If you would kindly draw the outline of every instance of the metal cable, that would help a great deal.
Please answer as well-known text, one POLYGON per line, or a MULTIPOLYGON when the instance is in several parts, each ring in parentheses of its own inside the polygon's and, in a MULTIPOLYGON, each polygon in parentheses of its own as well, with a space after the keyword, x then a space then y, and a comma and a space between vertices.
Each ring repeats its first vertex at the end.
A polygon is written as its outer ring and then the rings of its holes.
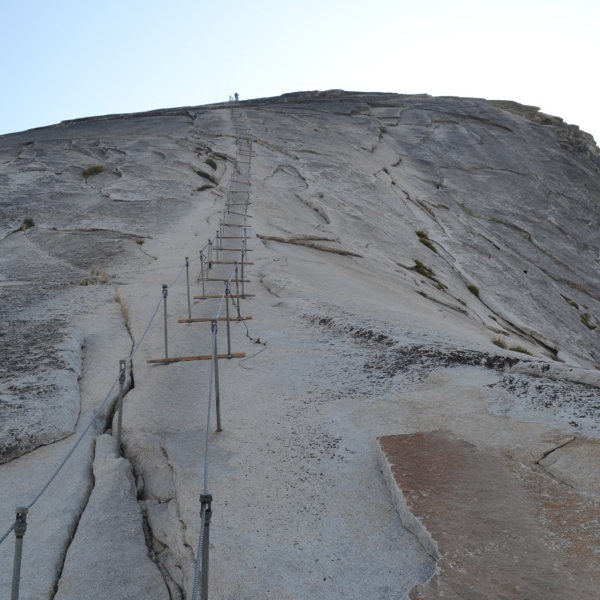
MULTIPOLYGON (((217 319, 219 318, 224 304, 225 298, 225 292, 223 292, 215 318, 217 319)), ((227 281, 230 285, 234 278, 235 274, 235 270, 238 265, 238 261, 235 261, 234 267, 228 280, 227 281)))
POLYGON ((240 360, 237 364, 243 368, 245 369, 249 369, 249 367, 246 367, 240 364, 250 359, 255 357, 266 350, 267 344, 266 342, 256 342, 263 345, 263 348, 254 354, 251 355, 240 360))
POLYGON ((0 545, 2 544, 9 535, 14 529, 16 524, 16 520, 2 537, 1 539, 0 537, 0 545))
POLYGON ((181 269, 179 273, 173 281, 168 285, 168 289, 169 289, 174 285, 181 275, 185 269, 185 264, 181 269))
POLYGON ((119 380, 119 375, 117 375, 108 393, 107 393, 99 407, 95 410, 89 422, 69 452, 61 462, 48 481, 34 499, 27 507, 28 510, 32 508, 35 503, 36 503, 53 481, 77 447, 96 419, 102 409, 110 397, 115 387, 119 380))
POLYGON ((140 347, 145 337, 148 332, 151 325, 163 301, 162 293, 156 308, 152 316, 149 321, 147 326, 142 336, 136 346, 132 350, 127 360, 130 363, 140 347))

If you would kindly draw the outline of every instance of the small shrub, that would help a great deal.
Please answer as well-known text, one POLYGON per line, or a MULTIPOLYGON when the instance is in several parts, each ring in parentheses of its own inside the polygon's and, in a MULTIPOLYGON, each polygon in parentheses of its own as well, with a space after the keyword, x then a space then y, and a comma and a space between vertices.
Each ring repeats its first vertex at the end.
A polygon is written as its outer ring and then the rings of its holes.
POLYGON ((136 244, 140 245, 140 246, 144 244, 145 242, 145 240, 141 238, 139 238, 136 240, 136 244))
POLYGON ((426 237, 420 237, 419 235, 419 242, 426 246, 427 247, 434 252, 437 253, 437 250, 431 241, 426 237))
POLYGON ((585 313, 580 316, 581 323, 582 322, 588 329, 593 330, 597 328, 596 324, 592 323, 590 315, 587 313, 585 313))
POLYGON ((415 232, 418 237, 419 237, 419 241, 431 250, 437 254, 437 250, 429 238, 427 233, 425 231, 419 230, 415 232))
POLYGON ((21 231, 25 231, 30 228, 35 226, 34 218, 30 217, 26 217, 23 221, 22 226, 21 224, 20 229, 21 231))
POLYGON ((529 351, 523 347, 519 345, 514 345, 516 346, 512 346, 508 349, 511 351, 523 353, 527 355, 533 356, 533 354, 529 351))
POLYGON ((102 284, 108 283, 110 277, 107 273, 97 268, 92 268, 90 272, 90 276, 86 280, 80 281, 80 285, 86 285, 99 283, 102 284))
POLYGON ((217 169, 217 163, 211 158, 209 158, 204 161, 206 165, 208 165, 215 170, 217 169))
POLYGON ((99 174, 103 172, 103 167, 99 165, 89 167, 82 172, 84 179, 86 179, 91 176, 99 174))
POLYGON ((216 184, 217 182, 213 176, 200 169, 195 169, 195 172, 201 177, 208 180, 213 183, 216 184))
POLYGON ((474 295, 479 298, 479 288, 476 286, 472 284, 471 284, 467 286, 467 289, 474 295))
POLYGON ((507 348, 506 340, 504 338, 496 337, 491 340, 493 344, 494 344, 499 347, 505 349, 507 348))
POLYGON ((214 189, 214 186, 207 184, 206 184, 197 188, 196 191, 204 191, 208 189, 214 189))
POLYGON ((414 259, 415 265, 412 269, 419 273, 421 275, 431 280, 436 283, 438 289, 443 290, 448 288, 436 278, 433 270, 426 266, 420 261, 418 259, 414 259))
POLYGON ((566 297, 564 297, 567 302, 568 303, 573 307, 578 310, 579 310, 579 307, 578 303, 571 299, 566 297))

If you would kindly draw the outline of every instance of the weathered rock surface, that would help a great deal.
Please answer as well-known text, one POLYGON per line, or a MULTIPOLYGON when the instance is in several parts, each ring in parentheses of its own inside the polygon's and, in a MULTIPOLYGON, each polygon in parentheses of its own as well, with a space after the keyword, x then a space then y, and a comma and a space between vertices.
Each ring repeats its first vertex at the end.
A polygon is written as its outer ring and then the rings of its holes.
MULTIPOLYGON (((243 103, 246 123, 253 139, 251 182, 252 263, 245 272, 253 298, 242 303, 251 321, 233 324, 235 350, 246 351, 247 361, 220 363, 224 432, 211 435, 209 487, 214 496, 211 530, 211 594, 223 598, 406 598, 413 587, 429 579, 435 567, 434 535, 419 541, 402 525, 379 469, 377 436, 444 429, 482 450, 508 487, 513 473, 530 473, 501 458, 507 453, 536 471, 527 477, 558 502, 576 507, 578 517, 594 519, 595 447, 585 436, 598 437, 600 423, 598 241, 596 232, 600 215, 600 158, 591 137, 559 119, 508 101, 334 92, 293 94, 243 103), (567 497, 561 480, 574 487, 567 497)), ((55 422, 41 418, 55 396, 44 397, 42 406, 26 394, 32 417, 12 435, 25 439, 40 421, 57 439, 74 428, 79 435, 117 375, 118 362, 142 336, 160 298, 161 284, 173 282, 186 256, 193 258, 217 229, 235 155, 234 130, 228 106, 218 105, 80 120, 0 138, 0 308, 7 332, 38 331, 38 323, 57 324, 34 347, 75 383, 80 330, 84 343, 79 415, 75 396, 68 416, 55 422), (19 230, 29 216, 36 225, 19 230)), ((207 364, 179 363, 157 368, 144 362, 164 354, 162 327, 155 321, 133 363, 134 388, 126 396, 123 448, 132 464, 141 511, 132 540, 143 564, 141 538, 147 541, 172 600, 190 597, 198 533, 208 380, 207 364)), ((82 566, 109 560, 108 537, 89 535, 77 525, 102 523, 101 508, 87 498, 107 498, 119 479, 132 512, 130 482, 108 459, 95 482, 92 473, 94 439, 114 424, 111 404, 98 418, 67 470, 32 509, 25 547, 22 598, 53 598, 56 585, 65 600, 87 587, 82 566)), ((73 442, 69 437, 12 459, 0 466, 0 519, 9 526, 15 506, 34 497, 73 442)), ((208 326, 175 323, 188 310, 184 275, 169 289, 169 347, 174 356, 209 353, 208 326)), ((38 371, 10 369, 11 387, 54 376, 46 366, 38 371)), ((8 595, 12 544, 0 548, 0 595, 8 595)), ((192 305, 193 316, 214 316, 215 303, 200 300, 192 305)), ((531 492, 526 505, 542 511, 545 496, 531 492)), ((580 567, 565 553, 562 574, 580 567)), ((214 277, 228 277, 229 266, 215 264, 214 277)), ((192 264, 193 294, 197 293, 198 262, 192 264)), ((222 293, 222 283, 210 282, 208 293, 222 293)), ((127 553, 115 538, 113 555, 127 553)))
POLYGON ((420 522, 408 521, 422 538, 430 536, 436 541, 437 558, 441 555, 436 574, 430 582, 413 590, 409 597, 414 600, 440 598, 474 600, 482 598, 533 599, 593 598, 597 592, 600 576, 596 557, 600 547, 596 530, 600 521, 600 499, 580 496, 568 487, 490 451, 482 450, 445 431, 381 437, 382 469, 391 468, 393 477, 388 480, 394 494, 401 495, 398 504, 406 504, 410 513, 420 522))
POLYGON ((58 320, 48 321, 16 321, 0 323, 0 463, 30 451, 41 445, 52 443, 73 433, 79 413, 80 401, 78 379, 81 373, 81 348, 83 341, 81 328, 69 327, 58 320))

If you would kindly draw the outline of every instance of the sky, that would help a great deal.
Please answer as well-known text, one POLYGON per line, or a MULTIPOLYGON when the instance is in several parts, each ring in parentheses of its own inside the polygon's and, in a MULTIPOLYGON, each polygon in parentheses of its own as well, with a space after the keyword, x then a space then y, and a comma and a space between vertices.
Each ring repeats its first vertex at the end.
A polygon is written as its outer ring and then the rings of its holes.
POLYGON ((211 0, 102 0, 0 0, 0 135, 82 117, 222 102, 238 91, 241 99, 275 96, 293 91, 338 89, 506 99, 536 106, 588 132, 600 143, 600 110, 596 107, 598 95, 597 40, 600 29, 600 0, 369 0, 305 0, 298 2, 267 0, 211 0))

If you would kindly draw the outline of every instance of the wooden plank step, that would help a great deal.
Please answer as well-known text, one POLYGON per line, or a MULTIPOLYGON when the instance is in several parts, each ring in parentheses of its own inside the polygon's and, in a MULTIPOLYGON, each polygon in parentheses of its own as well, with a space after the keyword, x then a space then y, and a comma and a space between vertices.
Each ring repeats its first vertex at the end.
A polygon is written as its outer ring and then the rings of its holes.
MULTIPOLYGON (((193 296, 193 299, 201 300, 210 299, 220 299, 224 297, 224 293, 220 295, 216 295, 198 296, 193 296)), ((255 294, 230 294, 231 299, 232 298, 242 298, 242 299, 255 296, 255 294)))
MULTIPOLYGON (((212 261, 212 264, 242 264, 237 262, 239 261, 212 261)), ((243 264, 248 265, 254 265, 254 263, 252 262, 246 262, 243 264)))
MULTIPOLYGON (((207 360, 211 360, 213 355, 199 355, 201 356, 178 357, 174 357, 167 360, 163 358, 161 359, 148 359, 146 363, 163 364, 168 364, 178 362, 186 361, 207 360)), ((234 358, 241 358, 245 357, 245 353, 232 353, 230 357, 226 354, 219 354, 217 359, 234 358)))
MULTIPOLYGON (((231 278, 208 278, 210 279, 205 279, 205 282, 225 282, 230 281, 232 284, 236 282, 235 278, 229 279, 231 278)), ((243 282, 245 283, 249 283, 251 281, 248 279, 244 279, 243 282)), ((241 279, 237 279, 240 284, 242 281, 241 279)))
POLYGON ((248 214, 240 213, 232 211, 226 211, 228 215, 229 214, 240 216, 243 216, 249 218, 253 218, 253 216, 248 214))
MULTIPOLYGON (((178 319, 178 323, 198 323, 211 322, 215 319, 211 318, 196 318, 191 320, 185 319, 178 319)), ((239 318, 235 317, 230 317, 229 320, 231 322, 239 321, 252 320, 252 317, 245 317, 239 318)), ((216 320, 221 321, 227 321, 227 317, 220 317, 216 320)))

